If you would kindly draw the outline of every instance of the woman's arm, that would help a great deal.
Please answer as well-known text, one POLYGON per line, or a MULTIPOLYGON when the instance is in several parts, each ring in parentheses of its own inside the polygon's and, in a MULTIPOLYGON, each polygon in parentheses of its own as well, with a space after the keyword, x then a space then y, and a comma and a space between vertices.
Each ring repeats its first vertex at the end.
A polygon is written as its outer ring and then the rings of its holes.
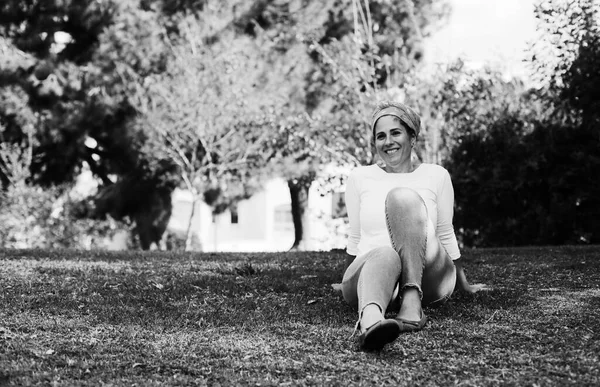
POLYGON ((456 288, 468 294, 473 294, 481 290, 489 290, 490 288, 483 284, 470 284, 467 279, 464 269, 463 263, 453 227, 454 192, 450 176, 445 169, 441 181, 441 185, 438 196, 438 223, 436 231, 444 248, 452 259, 456 267, 456 288))
MULTIPOLYGON (((342 274, 342 278, 346 270, 354 260, 358 252, 358 244, 360 241, 360 199, 354 173, 351 173, 346 184, 345 199, 345 203, 349 221, 349 226, 348 239, 345 258, 345 263, 342 274)), ((341 292, 341 284, 335 283, 331 285, 334 290, 341 292)))
POLYGON ((454 199, 454 191, 449 173, 445 169, 441 169, 441 175, 438 180, 437 195, 437 217, 436 234, 447 253, 454 260, 460 258, 460 251, 454 230, 453 225, 454 199))
MULTIPOLYGON (((354 261, 355 257, 354 255, 346 254, 345 259, 345 264, 342 273, 342 277, 352 262, 354 261)), ((342 292, 342 287, 341 283, 333 283, 331 285, 334 290, 338 292, 342 292)))
POLYGON ((344 272, 352 263, 354 261, 355 257, 354 255, 347 254, 346 256, 344 272))
POLYGON ((484 284, 469 284, 464 269, 463 264, 460 258, 454 261, 456 268, 456 288, 468 294, 473 294, 479 291, 484 290, 491 290, 491 288, 484 284))
POLYGON ((349 223, 347 248, 346 250, 349 255, 356 256, 358 252, 358 245, 361 239, 360 228, 360 197, 356 179, 357 179, 356 175, 353 171, 348 178, 345 194, 345 202, 349 223))

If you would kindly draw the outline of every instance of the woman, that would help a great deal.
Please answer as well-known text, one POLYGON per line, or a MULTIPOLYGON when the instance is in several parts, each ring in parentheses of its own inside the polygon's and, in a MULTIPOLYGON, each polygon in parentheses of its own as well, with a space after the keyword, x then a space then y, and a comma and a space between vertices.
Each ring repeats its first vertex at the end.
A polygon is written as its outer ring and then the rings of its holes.
POLYGON ((422 306, 445 302, 456 287, 470 293, 483 289, 485 285, 469 285, 460 260, 460 253, 452 223, 454 199, 453 187, 447 170, 440 166, 412 161, 412 151, 420 131, 420 117, 414 110, 398 102, 381 102, 373 113, 371 128, 376 151, 385 166, 374 165, 358 167, 349 176, 345 195, 350 227, 347 251, 350 257, 341 286, 344 299, 358 310, 359 318, 357 324, 361 332, 359 343, 364 350, 380 350, 386 344, 395 340, 401 333, 421 330, 427 322, 422 306), (390 302, 396 299, 402 300, 398 314, 395 319, 385 319, 384 314, 390 302))

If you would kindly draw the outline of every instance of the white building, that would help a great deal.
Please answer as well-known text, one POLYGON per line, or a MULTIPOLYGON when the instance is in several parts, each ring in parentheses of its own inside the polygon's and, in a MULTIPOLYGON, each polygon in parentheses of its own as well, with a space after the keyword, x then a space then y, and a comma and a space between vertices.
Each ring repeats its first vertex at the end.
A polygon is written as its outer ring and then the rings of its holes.
MULTIPOLYGON (((287 182, 282 179, 273 179, 267 183, 263 190, 238 204, 237 214, 230 211, 214 216, 210 207, 202 202, 197 203, 192 226, 195 248, 206 252, 225 251, 231 252, 242 251, 288 251, 294 241, 294 230, 291 213, 291 200, 287 182)), ((346 240, 346 222, 340 211, 342 193, 319 195, 314 183, 309 192, 308 206, 304 226, 305 244, 303 250, 329 250, 333 248, 345 248, 346 240)), ((173 195, 173 212, 167 231, 184 236, 189 220, 192 202, 191 193, 177 189, 173 195)))

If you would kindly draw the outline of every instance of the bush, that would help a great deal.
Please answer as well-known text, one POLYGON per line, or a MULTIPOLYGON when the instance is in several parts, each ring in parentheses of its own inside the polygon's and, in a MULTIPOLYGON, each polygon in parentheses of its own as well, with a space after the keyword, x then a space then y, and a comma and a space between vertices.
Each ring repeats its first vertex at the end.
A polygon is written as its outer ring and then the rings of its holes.
MULTIPOLYGON (((457 204, 455 222, 459 237, 467 246, 493 246, 589 243, 600 243, 600 188, 597 177, 600 166, 600 108, 598 88, 600 75, 597 64, 600 60, 600 4, 591 0, 578 0, 567 3, 551 0, 544 0, 536 8, 539 27, 545 37, 535 44, 532 61, 537 77, 546 84, 538 90, 516 92, 505 87, 498 89, 487 98, 473 86, 455 98, 463 107, 450 123, 456 128, 457 140, 446 164, 453 177, 457 204), (504 100, 514 103, 498 103, 504 100)), ((484 90, 494 90, 488 84, 484 90)))
POLYGON ((592 243, 600 243, 600 188, 594 177, 600 167, 600 143, 597 133, 589 127, 573 127, 538 121, 534 130, 528 133, 524 131, 525 124, 516 118, 508 116, 491 124, 487 132, 473 133, 462 138, 451 154, 447 166, 452 176, 456 194, 455 226, 463 243, 468 246, 505 246, 592 243))
POLYGON ((111 247, 111 239, 117 231, 129 229, 126 225, 109 218, 105 220, 94 220, 81 218, 77 216, 80 209, 81 202, 74 198, 66 187, 57 187, 44 190, 40 187, 30 186, 22 182, 17 182, 0 193, 0 242, 3 248, 63 248, 86 249, 107 248, 111 247))

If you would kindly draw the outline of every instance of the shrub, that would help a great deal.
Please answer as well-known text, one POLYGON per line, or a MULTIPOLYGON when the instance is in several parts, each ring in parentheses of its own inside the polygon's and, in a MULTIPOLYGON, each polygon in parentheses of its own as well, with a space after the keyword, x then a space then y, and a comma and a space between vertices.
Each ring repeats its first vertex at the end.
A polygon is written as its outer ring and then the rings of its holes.
POLYGON ((6 190, 0 193, 0 246, 7 248, 67 248, 84 249, 107 248, 111 246, 111 239, 118 230, 129 229, 126 225, 109 218, 105 220, 93 220, 78 217, 81 202, 72 196, 70 190, 66 187, 57 187, 46 189, 34 186, 30 186, 21 181, 9 186, 6 190))

